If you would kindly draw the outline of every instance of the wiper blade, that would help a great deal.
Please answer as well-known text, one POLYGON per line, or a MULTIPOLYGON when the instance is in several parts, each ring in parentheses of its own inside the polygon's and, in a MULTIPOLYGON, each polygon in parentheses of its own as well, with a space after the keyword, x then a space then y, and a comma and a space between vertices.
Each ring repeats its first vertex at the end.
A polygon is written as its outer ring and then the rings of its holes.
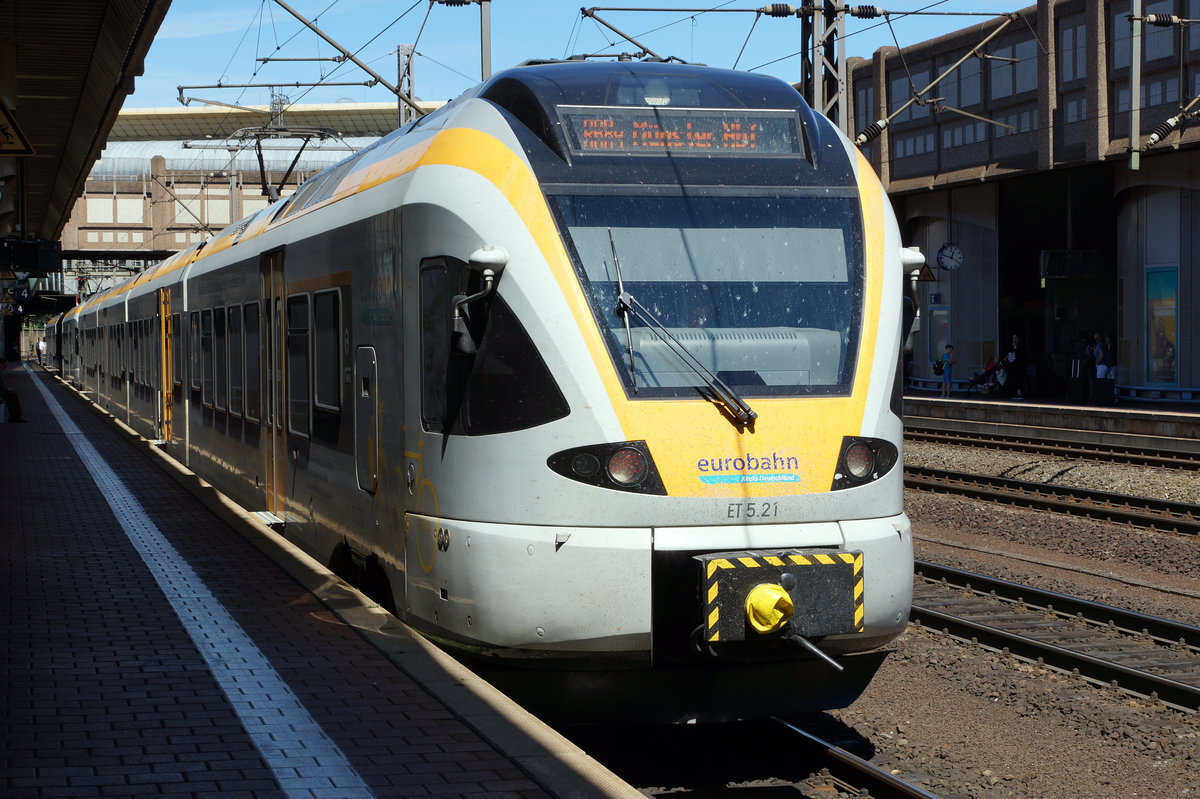
POLYGON ((628 306, 622 302, 622 298, 626 296, 619 261, 616 252, 611 228, 607 228, 610 242, 610 248, 612 255, 617 279, 618 299, 617 310, 622 314, 627 340, 627 350, 629 357, 630 376, 633 393, 637 393, 635 358, 629 316, 630 310, 628 306))
POLYGON ((628 314, 632 313, 655 335, 662 341, 690 368, 705 382, 714 398, 720 401, 741 424, 748 425, 758 416, 751 408, 737 393, 709 369, 680 342, 669 331, 653 313, 627 292, 621 289, 618 299, 618 307, 624 310, 628 326, 628 314))

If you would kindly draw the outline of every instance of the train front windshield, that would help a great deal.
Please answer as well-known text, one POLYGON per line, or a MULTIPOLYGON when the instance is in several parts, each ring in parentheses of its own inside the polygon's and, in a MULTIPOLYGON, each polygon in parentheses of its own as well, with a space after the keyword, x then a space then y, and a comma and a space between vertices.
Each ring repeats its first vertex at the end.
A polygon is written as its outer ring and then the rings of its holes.
POLYGON ((643 397, 693 397, 708 384, 703 372, 709 371, 742 396, 844 395, 850 392, 859 342, 863 301, 862 226, 856 198, 775 193, 762 196, 701 195, 551 195, 550 201, 593 312, 628 394, 643 397))

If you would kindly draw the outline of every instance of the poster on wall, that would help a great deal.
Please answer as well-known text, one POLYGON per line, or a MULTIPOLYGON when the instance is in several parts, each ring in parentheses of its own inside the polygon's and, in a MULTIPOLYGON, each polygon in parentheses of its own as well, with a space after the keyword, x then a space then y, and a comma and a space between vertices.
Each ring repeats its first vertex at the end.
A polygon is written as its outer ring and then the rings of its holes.
POLYGON ((1147 272, 1146 279, 1147 315, 1147 341, 1148 351, 1146 380, 1150 383, 1176 384, 1177 380, 1176 369, 1177 269, 1161 269, 1147 272))
POLYGON ((931 372, 933 362, 937 360, 943 355, 945 346, 951 343, 950 338, 950 314, 948 306, 929 306, 929 313, 930 322, 928 340, 928 356, 931 372))

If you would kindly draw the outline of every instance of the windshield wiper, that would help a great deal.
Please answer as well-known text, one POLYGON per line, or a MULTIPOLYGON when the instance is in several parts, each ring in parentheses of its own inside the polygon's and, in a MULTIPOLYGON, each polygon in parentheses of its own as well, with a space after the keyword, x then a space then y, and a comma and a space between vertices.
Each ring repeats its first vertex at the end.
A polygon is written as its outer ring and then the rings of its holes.
POLYGON ((638 393, 636 378, 635 360, 629 314, 629 309, 621 303, 621 299, 626 293, 624 289, 619 260, 617 256, 611 228, 608 228, 608 235, 617 279, 618 301, 617 310, 621 312, 627 338, 627 350, 629 357, 630 376, 632 388, 634 394, 638 393))
POLYGON ((741 397, 679 342, 652 312, 644 306, 625 290, 610 227, 609 235, 618 285, 617 311, 621 313, 625 323, 630 361, 631 380, 635 368, 633 344, 629 318, 631 314, 673 351, 692 371, 704 381, 710 391, 710 399, 719 400, 742 425, 749 425, 758 416, 741 397))

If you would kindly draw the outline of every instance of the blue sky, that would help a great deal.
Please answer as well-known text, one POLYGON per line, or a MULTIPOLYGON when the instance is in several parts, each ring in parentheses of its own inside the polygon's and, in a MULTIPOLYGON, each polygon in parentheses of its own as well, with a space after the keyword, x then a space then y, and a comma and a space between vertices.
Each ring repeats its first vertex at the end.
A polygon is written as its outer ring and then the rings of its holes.
MULTIPOLYGON (((339 66, 332 62, 279 61, 263 64, 255 60, 270 55, 289 59, 329 57, 337 52, 272 0, 174 0, 126 107, 178 107, 179 85, 317 82, 362 82, 370 78, 351 64, 339 66)), ((290 5, 390 82, 397 82, 396 44, 416 42, 415 94, 423 99, 450 100, 480 80, 480 15, 478 5, 456 8, 419 0, 286 0, 290 5)), ((609 6, 689 9, 676 12, 596 11, 598 15, 660 55, 774 75, 792 83, 800 78, 800 22, 793 17, 784 19, 725 11, 697 14, 690 9, 755 9, 767 4, 761 0, 711 0, 702 3, 671 0, 626 0, 609 6)), ((569 0, 493 0, 491 7, 493 72, 531 58, 560 58, 579 53, 621 53, 636 49, 616 34, 580 14, 580 3, 569 0)), ((893 34, 903 47, 984 20, 977 16, 893 16, 891 29, 880 20, 847 19, 846 55, 868 56, 880 46, 893 44, 893 34)), ((288 86, 282 89, 292 102, 392 102, 392 96, 384 87, 330 86, 315 88, 288 86)), ((990 0, 902 0, 879 6, 891 12, 1004 12, 1018 9, 1029 3, 1008 5, 990 0)), ((259 106, 269 101, 267 89, 184 89, 185 96, 259 106)))

